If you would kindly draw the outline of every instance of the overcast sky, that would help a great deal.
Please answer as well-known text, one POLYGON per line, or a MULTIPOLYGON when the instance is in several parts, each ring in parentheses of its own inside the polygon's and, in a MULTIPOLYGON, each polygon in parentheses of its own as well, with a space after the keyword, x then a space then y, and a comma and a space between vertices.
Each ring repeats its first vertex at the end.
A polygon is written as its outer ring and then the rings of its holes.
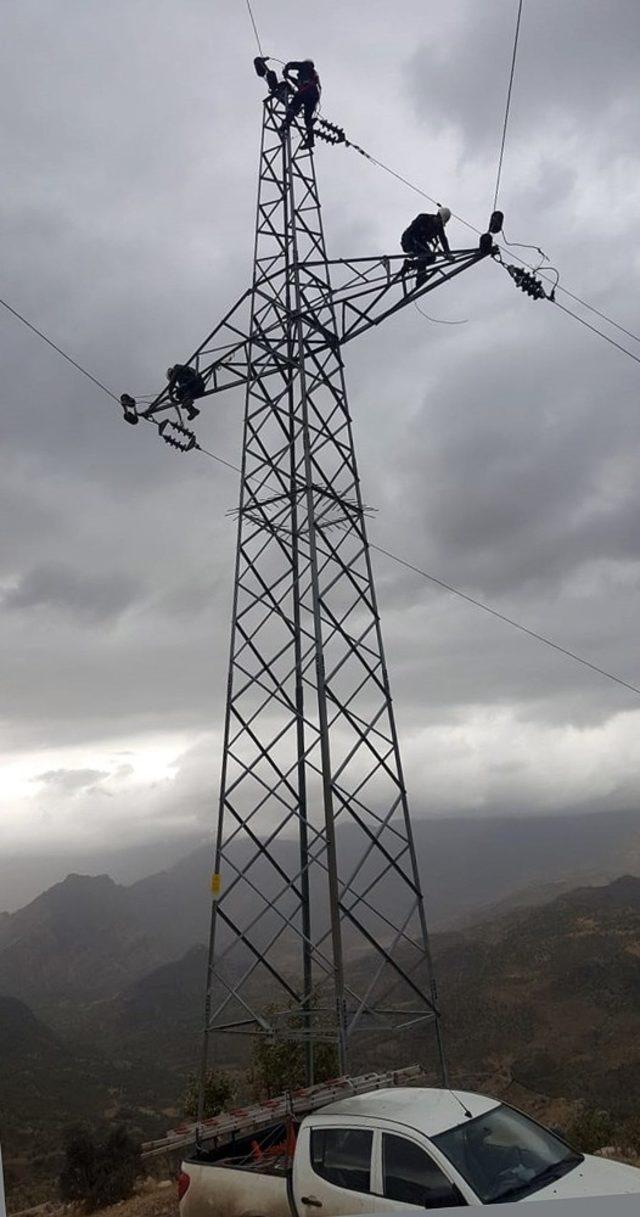
MULTIPOLYGON (((0 309, 3 374, 2 517, 0 588, 3 729, 0 851, 71 856, 210 830, 216 802, 235 532, 236 475, 197 454, 179 455, 160 442, 153 428, 124 426, 118 407, 0 309)), ((115 391, 145 392, 161 387, 167 365, 186 356, 250 282, 261 94, 251 63, 256 47, 243 0, 4 0, 0 80, 3 107, 2 294, 115 391)), ((498 266, 488 262, 427 299, 428 313, 463 325, 436 325, 409 309, 347 350, 347 373, 365 501, 376 508, 370 539, 639 685, 640 368, 555 308, 525 298, 498 266)), ((374 565, 407 776, 415 814, 632 806, 638 802, 640 699, 375 554, 374 565)), ((501 197, 508 239, 540 244, 559 268, 565 285, 638 333, 640 142, 637 84, 638 0, 525 0, 501 197)), ((514 0, 326 0, 314 7, 291 0, 253 0, 265 52, 284 59, 314 56, 323 81, 323 115, 343 125, 350 138, 482 228, 490 214, 516 8, 514 0)), ((351 151, 320 145, 315 152, 327 239, 334 256, 397 251, 399 235, 425 201, 351 151)), ((241 395, 210 399, 198 423, 200 442, 235 463, 239 460, 241 395)), ((467 246, 469 231, 452 220, 450 243, 467 246)))

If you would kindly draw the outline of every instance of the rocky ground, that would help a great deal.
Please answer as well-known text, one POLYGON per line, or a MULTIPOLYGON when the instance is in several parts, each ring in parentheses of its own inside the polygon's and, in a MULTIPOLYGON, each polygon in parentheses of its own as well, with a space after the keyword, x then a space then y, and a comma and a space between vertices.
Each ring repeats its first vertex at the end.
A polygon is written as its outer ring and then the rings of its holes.
MULTIPOLYGON (((175 1182, 171 1180, 146 1180, 132 1198, 109 1207, 100 1211, 100 1217, 177 1217, 178 1213, 177 1195, 175 1182)), ((14 1213, 9 1212, 9 1217, 84 1217, 81 1209, 74 1205, 61 1205, 52 1202, 14 1213)))

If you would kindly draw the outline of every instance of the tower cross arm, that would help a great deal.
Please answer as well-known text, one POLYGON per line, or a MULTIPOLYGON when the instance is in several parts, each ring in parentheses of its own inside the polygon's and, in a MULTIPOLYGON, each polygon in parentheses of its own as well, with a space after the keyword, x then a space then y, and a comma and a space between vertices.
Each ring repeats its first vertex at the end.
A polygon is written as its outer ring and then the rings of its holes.
MULTIPOLYGON (((403 255, 305 260, 301 264, 301 319, 318 332, 319 346, 342 346, 496 252, 497 248, 484 239, 477 248, 453 251, 449 257, 434 254, 426 265, 403 255), (326 321, 328 312, 334 317, 330 331, 321 324, 320 317, 326 321)), ((282 270, 265 270, 253 288, 247 289, 183 364, 200 378, 196 398, 202 398, 245 385, 248 377, 257 375, 261 378, 286 375, 289 355, 275 340, 282 327, 282 307, 274 307, 262 325, 255 326, 255 318, 260 316, 261 291, 278 285, 282 270)), ((180 390, 170 381, 147 406, 137 412, 139 417, 155 421, 166 418, 182 426, 180 390)))
MULTIPOLYGON (((267 324, 261 333, 251 332, 251 306, 256 290, 249 287, 195 350, 179 367, 190 369, 199 380, 195 397, 199 399, 245 385, 252 369, 268 375, 279 369, 274 364, 270 328, 267 324), (261 368, 261 362, 269 363, 269 368, 261 368)), ((173 414, 180 421, 181 390, 168 377, 168 383, 145 408, 138 410, 139 416, 150 420, 173 414)), ((274 319, 271 329, 278 328, 280 323, 274 319)))
POLYGON ((333 309, 339 345, 343 345, 449 281, 497 252, 497 247, 485 238, 477 248, 454 250, 448 258, 441 254, 432 256, 428 261, 399 255, 385 255, 307 262, 304 267, 304 296, 310 315, 328 305, 333 309))

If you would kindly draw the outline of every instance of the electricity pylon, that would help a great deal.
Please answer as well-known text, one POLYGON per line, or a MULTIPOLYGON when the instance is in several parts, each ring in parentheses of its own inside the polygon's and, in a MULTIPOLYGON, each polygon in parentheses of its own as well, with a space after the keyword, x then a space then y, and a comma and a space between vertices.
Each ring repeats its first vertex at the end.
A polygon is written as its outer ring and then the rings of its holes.
MULTIPOLYGON (((313 1081, 314 1045, 327 1040, 336 1046, 340 1072, 347 1072, 350 1043, 357 1032, 389 1038, 428 1023, 433 1026, 443 1082, 447 1076, 423 901, 386 664, 341 354, 347 342, 493 252, 491 240, 483 237, 480 247, 430 259, 425 283, 414 289, 402 257, 327 259, 313 155, 297 125, 281 137, 282 101, 272 94, 264 100, 253 284, 187 361, 202 378, 205 396, 242 384, 246 392, 230 653, 207 981, 203 1072, 210 1036, 228 1033, 282 1037, 303 1042, 307 1084, 313 1081)), ((173 394, 165 389, 142 415, 158 424, 163 438, 183 450, 198 445, 173 394)))

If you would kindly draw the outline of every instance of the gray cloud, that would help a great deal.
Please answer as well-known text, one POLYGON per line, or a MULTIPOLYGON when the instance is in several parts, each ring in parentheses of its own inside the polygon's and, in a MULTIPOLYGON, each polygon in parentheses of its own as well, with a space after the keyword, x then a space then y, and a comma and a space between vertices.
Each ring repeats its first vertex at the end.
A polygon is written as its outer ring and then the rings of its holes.
POLYGON ((110 775, 107 770, 78 769, 74 770, 60 769, 41 773, 32 780, 52 788, 62 793, 71 793, 93 787, 103 779, 110 775))
POLYGON ((6 591, 2 599, 2 605, 5 609, 13 611, 37 608, 60 610, 80 620, 102 624, 117 617, 131 605, 140 591, 140 586, 132 577, 120 574, 90 574, 73 570, 59 565, 43 564, 30 569, 21 576, 16 586, 6 591))
MULTIPOLYGON (((610 142, 607 152, 633 146, 638 132, 637 108, 633 102, 637 77, 637 46, 640 35, 640 12, 633 0, 619 0, 607 7, 595 0, 583 0, 578 9, 549 0, 539 0, 523 9, 508 138, 515 143, 542 135, 552 148, 554 134, 569 126, 598 135, 608 132, 610 142)), ((431 29, 430 41, 417 48, 410 60, 407 81, 418 116, 426 130, 451 125, 463 142, 464 155, 478 157, 497 150, 497 136, 502 122, 515 27, 515 6, 494 2, 479 9, 472 1, 452 6, 446 30, 431 29)), ((548 166, 560 170, 550 153, 548 166)))

